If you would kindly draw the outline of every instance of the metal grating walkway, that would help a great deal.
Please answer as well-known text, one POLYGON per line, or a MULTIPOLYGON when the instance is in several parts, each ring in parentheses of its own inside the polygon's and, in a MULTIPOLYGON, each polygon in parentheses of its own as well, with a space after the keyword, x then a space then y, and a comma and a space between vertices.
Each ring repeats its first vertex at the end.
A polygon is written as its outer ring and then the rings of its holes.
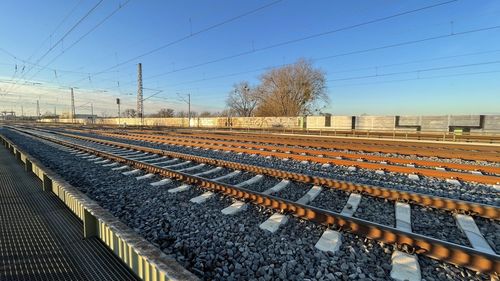
POLYGON ((13 280, 137 280, 135 276, 97 238, 83 239, 82 234, 83 224, 54 194, 42 191, 40 180, 33 175, 28 175, 14 157, 5 147, 0 147, 0 281, 13 280))

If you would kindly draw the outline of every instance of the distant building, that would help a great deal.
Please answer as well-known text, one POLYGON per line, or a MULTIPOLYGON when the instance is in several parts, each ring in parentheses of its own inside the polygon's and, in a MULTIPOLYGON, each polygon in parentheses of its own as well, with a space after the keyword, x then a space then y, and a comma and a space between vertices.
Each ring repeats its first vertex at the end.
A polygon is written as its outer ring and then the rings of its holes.
POLYGON ((14 111, 3 111, 1 112, 0 113, 0 120, 12 120, 16 119, 16 115, 14 111))

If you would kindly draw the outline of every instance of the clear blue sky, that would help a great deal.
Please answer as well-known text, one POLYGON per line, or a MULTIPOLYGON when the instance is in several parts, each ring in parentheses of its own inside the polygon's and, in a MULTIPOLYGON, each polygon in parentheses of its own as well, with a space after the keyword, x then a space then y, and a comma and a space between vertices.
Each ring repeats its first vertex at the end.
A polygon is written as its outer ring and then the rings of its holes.
POLYGON ((358 27, 272 48, 266 47, 304 37, 366 22, 447 1, 424 0, 414 1, 371 0, 343 1, 311 1, 285 0, 202 33, 196 32, 274 2, 269 0, 247 1, 212 0, 200 1, 148 1, 132 0, 91 33, 69 49, 72 44, 125 1, 104 1, 37 64, 44 66, 58 56, 47 68, 34 67, 29 73, 23 73, 45 53, 99 1, 95 0, 1 0, 0 8, 0 110, 19 110, 21 103, 27 112, 35 108, 34 100, 39 99, 43 111, 58 107, 64 112, 69 104, 68 86, 76 87, 76 99, 83 112, 91 101, 99 113, 114 114, 114 98, 121 97, 125 107, 135 107, 136 77, 137 62, 143 63, 145 97, 156 92, 150 89, 162 89, 161 94, 146 101, 146 114, 163 106, 185 111, 186 107, 175 93, 191 93, 194 111, 218 111, 223 109, 226 97, 234 83, 245 80, 255 84, 265 68, 295 61, 300 58, 312 59, 315 66, 324 70, 328 80, 328 91, 331 101, 327 111, 336 115, 367 114, 379 115, 460 114, 500 113, 500 0, 462 0, 358 27), (192 33, 192 37, 117 67, 111 67, 192 33), (444 38, 362 52, 369 49, 440 36, 444 38), (464 34, 460 33, 490 27, 498 27, 489 30, 464 34), (204 64, 244 52, 248 54, 204 64))

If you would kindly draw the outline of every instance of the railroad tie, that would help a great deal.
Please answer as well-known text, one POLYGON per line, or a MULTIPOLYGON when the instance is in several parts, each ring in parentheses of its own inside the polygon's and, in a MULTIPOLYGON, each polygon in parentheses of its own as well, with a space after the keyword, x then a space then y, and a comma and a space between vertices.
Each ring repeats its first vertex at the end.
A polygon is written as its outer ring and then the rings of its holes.
POLYGON ((153 165, 160 166, 158 165, 170 164, 178 161, 179 159, 177 158, 175 158, 173 159, 161 162, 151 164, 153 165))
MULTIPOLYGON (((316 248, 322 251, 328 251, 334 253, 339 250, 342 243, 342 235, 340 232, 328 229, 327 228, 315 245, 316 248)), ((354 214, 358 207, 362 197, 360 194, 351 193, 346 204, 341 212, 341 214, 345 216, 350 217, 354 214)))
MULTIPOLYGON (((421 281, 421 272, 417 256, 414 254, 408 254, 398 250, 395 250, 391 257, 392 264, 392 268, 390 274, 391 278, 398 281, 421 281)), ((411 224, 411 208, 409 204, 400 202, 395 202, 396 228, 408 232, 412 233, 411 224)))
POLYGON ((322 187, 320 186, 313 186, 305 195, 295 202, 306 205, 307 204, 314 200, 321 192, 322 191, 322 187))
POLYGON ((418 175, 414 174, 409 174, 408 177, 409 179, 414 180, 419 180, 420 179, 418 175))
MULTIPOLYGON (((249 207, 248 206, 245 202, 236 200, 234 203, 227 207, 221 210, 222 213, 226 215, 233 215, 243 211, 247 209, 249 207)), ((245 187, 261 181, 265 177, 262 175, 257 175, 247 180, 236 185, 234 186, 241 187, 245 187)))
POLYGON ((137 160, 141 160, 141 161, 145 159, 152 158, 150 157, 155 157, 158 155, 146 153, 146 155, 134 157, 133 158, 129 158, 129 159, 139 161, 137 160))
POLYGON ((147 163, 151 163, 162 160, 169 158, 165 156, 163 156, 161 157, 152 159, 142 160, 141 162, 147 163))
POLYGON ((461 186, 461 185, 460 181, 459 181, 455 179, 446 179, 446 181, 447 183, 459 186, 461 186))
POLYGON ((481 233, 474 220, 472 216, 459 214, 454 214, 458 226, 468 239, 473 248, 482 252, 491 254, 496 255, 495 251, 491 247, 485 239, 481 233))
POLYGON ((234 215, 247 209, 249 205, 244 202, 238 200, 234 202, 234 203, 227 207, 221 210, 222 213, 226 215, 234 215))
POLYGON ((119 165, 119 163, 117 162, 113 162, 113 163, 101 165, 104 167, 114 167, 119 165))
POLYGON ((212 181, 219 181, 227 179, 232 178, 240 174, 241 172, 240 170, 236 170, 228 174, 212 179, 212 181))
POLYGON ((282 181, 278 183, 274 186, 264 191, 263 194, 268 195, 272 195, 270 194, 276 193, 280 191, 284 188, 288 186, 290 183, 290 181, 288 180, 282 180, 282 181))
POLYGON ((209 191, 208 191, 196 197, 190 199, 190 202, 194 203, 201 204, 205 202, 209 199, 214 196, 214 193, 209 191))
POLYGON ((235 185, 237 187, 245 187, 259 182, 263 180, 264 176, 259 174, 247 180, 242 182, 235 185))
POLYGON ((222 167, 217 167, 215 168, 214 168, 210 170, 203 172, 198 173, 193 175, 194 176, 201 176, 199 177, 209 175, 219 171, 223 169, 222 167))
POLYGON ((194 166, 177 170, 179 172, 186 172, 196 170, 201 168, 205 166, 206 164, 203 163, 195 166, 194 166))
POLYGON ((111 169, 114 171, 118 171, 128 169, 129 167, 128 165, 124 165, 116 168, 111 169))
POLYGON ((94 162, 99 161, 103 159, 102 157, 99 157, 95 158, 87 159, 87 161, 92 162, 94 162))
POLYGON ((177 193, 189 190, 191 187, 190 185, 184 184, 180 186, 175 188, 171 189, 168 190, 169 193, 177 193))
POLYGON ((170 183, 173 181, 170 179, 162 179, 162 180, 155 182, 154 182, 149 185, 154 186, 162 186, 170 183))
POLYGON ((142 180, 152 178, 156 175, 152 173, 148 173, 148 174, 136 177, 136 180, 142 180))
POLYGON ((135 175, 140 173, 142 171, 139 169, 136 169, 129 171, 121 173, 124 175, 135 175))
MULTIPOLYGON (((264 222, 259 225, 259 228, 269 231, 272 233, 274 233, 278 230, 280 226, 284 225, 288 220, 288 216, 280 213, 275 213, 271 216, 264 222)), ((313 200, 319 195, 323 188, 319 186, 313 186, 305 195, 295 202, 301 204, 307 204, 313 200)), ((280 187, 281 189, 284 187, 280 187)))
POLYGON ((165 166, 162 166, 162 168, 174 168, 183 166, 188 164, 192 162, 193 161, 186 161, 176 164, 169 165, 165 166))
POLYGON ((278 230, 281 225, 285 224, 288 220, 288 216, 285 215, 280 213, 275 213, 270 217, 266 220, 266 221, 259 225, 259 228, 263 230, 270 231, 268 232, 274 233, 278 230))

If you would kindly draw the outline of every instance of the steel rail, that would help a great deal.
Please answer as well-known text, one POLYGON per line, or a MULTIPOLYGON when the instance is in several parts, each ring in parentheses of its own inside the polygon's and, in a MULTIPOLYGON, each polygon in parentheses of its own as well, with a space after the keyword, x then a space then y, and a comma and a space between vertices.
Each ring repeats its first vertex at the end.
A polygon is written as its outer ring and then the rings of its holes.
MULTIPOLYGON (((480 145, 482 143, 489 143, 494 144, 500 142, 500 134, 481 135, 464 133, 465 134, 458 134, 446 132, 411 132, 403 130, 384 131, 364 130, 344 130, 332 129, 288 128, 234 128, 236 127, 226 128, 221 127, 217 128, 199 127, 188 131, 198 130, 200 131, 225 132, 263 134, 283 134, 306 137, 315 137, 319 136, 338 137, 360 140, 367 138, 371 140, 381 140, 388 141, 392 140, 399 141, 419 141, 460 142, 476 143, 480 145)), ((144 127, 140 130, 155 130, 155 127, 144 127)), ((169 127, 172 129, 183 129, 181 128, 169 127)), ((106 128, 110 129, 114 126, 107 126, 106 128)), ((460 145, 460 143, 455 144, 460 145)))
MULTIPOLYGON (((445 179, 458 179, 463 181, 483 183, 484 184, 500 184, 500 177, 485 175, 481 175, 452 171, 444 171, 432 169, 410 167, 406 166, 391 165, 378 163, 364 162, 349 160, 329 158, 319 157, 311 155, 304 155, 273 151, 257 150, 248 148, 232 147, 226 147, 214 144, 195 144, 202 148, 214 149, 260 155, 261 156, 269 156, 281 158, 287 158, 299 161, 308 161, 325 164, 330 164, 348 166, 354 166, 360 168, 375 170, 380 170, 399 173, 412 174, 445 179)), ((176 145, 186 145, 185 141, 171 141, 161 140, 160 142, 176 145)), ((147 138, 141 137, 122 137, 120 138, 143 141, 149 140, 147 138)), ((109 133, 103 133, 104 136, 110 136, 109 133)), ((115 135, 110 135, 115 137, 115 135)))
POLYGON ((228 136, 204 134, 203 135, 183 134, 169 133, 169 135, 174 135, 186 137, 192 136, 198 138, 224 139, 231 140, 239 140, 249 142, 253 141, 284 145, 293 145, 314 147, 322 149, 327 148, 336 149, 357 150, 369 152, 394 153, 405 155, 414 155, 428 157, 453 158, 460 158, 466 160, 496 162, 500 162, 500 157, 496 152, 495 154, 482 152, 461 152, 436 149, 431 150, 419 148, 410 148, 391 146, 384 146, 357 144, 344 144, 335 142, 328 140, 324 141, 307 139, 291 139, 281 135, 273 138, 268 138, 268 136, 258 137, 245 134, 237 137, 233 136, 228 136))
POLYGON ((384 161, 389 164, 415 164, 420 166, 433 168, 438 167, 467 171, 478 171, 493 174, 500 174, 500 167, 475 165, 455 163, 433 161, 414 159, 409 159, 393 157, 348 153, 332 151, 324 151, 301 148, 266 145, 233 141, 209 140, 201 140, 197 139, 167 136, 131 133, 123 134, 113 133, 91 130, 91 132, 106 136, 122 138, 126 138, 142 140, 151 140, 170 141, 179 143, 186 143, 191 145, 204 144, 216 145, 230 147, 246 147, 250 149, 259 150, 263 149, 269 151, 292 152, 296 154, 306 154, 315 157, 319 155, 333 157, 340 157, 355 160, 361 159, 369 161, 375 161, 380 162, 384 161))
POLYGON ((352 193, 358 193, 393 201, 404 201, 423 206, 446 210, 453 212, 464 213, 491 219, 500 220, 500 208, 490 205, 453 199, 394 189, 364 184, 360 184, 328 178, 307 175, 276 169, 258 166, 223 160, 158 149, 112 141, 89 137, 59 132, 51 132, 53 133, 68 137, 106 145, 110 145, 122 148, 131 149, 160 155, 203 163, 238 170, 242 170, 259 174, 311 184, 320 185, 341 190, 352 193))
MULTIPOLYGON (((349 144, 359 144, 376 145, 378 146, 383 145, 414 148, 418 149, 422 148, 429 149, 437 149, 435 148, 450 150, 468 150, 472 149, 483 152, 487 152, 500 153, 500 145, 489 145, 473 144, 453 143, 431 142, 418 142, 403 139, 399 140, 369 139, 351 138, 347 137, 337 138, 333 136, 326 138, 322 136, 297 135, 281 134, 277 133, 271 134, 236 132, 232 132, 217 133, 213 132, 212 134, 220 135, 221 134, 229 134, 233 135, 272 138, 279 138, 283 137, 296 140, 311 140, 323 142, 333 142, 349 144)), ((192 134, 200 134, 198 131, 192 130, 191 131, 178 133, 183 134, 189 133, 192 134)), ((202 134, 205 135, 206 131, 202 134)))
POLYGON ((467 247, 448 242, 382 225, 357 218, 344 216, 338 213, 306 205, 301 204, 277 197, 222 183, 180 172, 129 159, 96 149, 76 144, 70 142, 33 134, 28 132, 32 136, 59 144, 64 146, 73 148, 131 166, 140 169, 166 177, 175 179, 189 184, 193 184, 225 194, 235 198, 270 208, 275 210, 330 227, 335 227, 348 232, 382 242, 399 246, 408 245, 415 253, 425 255, 432 258, 464 267, 480 272, 493 275, 500 273, 500 256, 486 253, 467 247))

